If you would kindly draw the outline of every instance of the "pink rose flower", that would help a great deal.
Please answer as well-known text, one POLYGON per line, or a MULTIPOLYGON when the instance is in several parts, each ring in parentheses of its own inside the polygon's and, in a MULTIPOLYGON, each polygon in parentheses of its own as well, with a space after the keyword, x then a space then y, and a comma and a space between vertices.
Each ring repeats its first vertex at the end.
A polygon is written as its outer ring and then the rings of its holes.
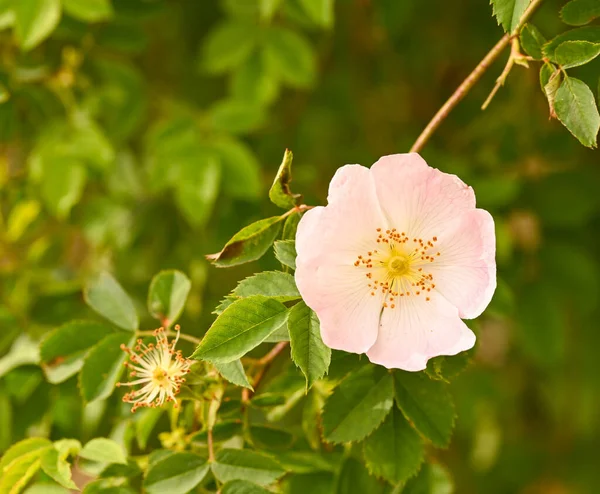
POLYGON ((416 153, 383 156, 369 169, 359 165, 345 165, 337 171, 330 184, 327 206, 314 208, 306 213, 300 222, 296 238, 297 257, 295 279, 303 299, 319 316, 322 340, 328 347, 355 353, 365 353, 372 362, 388 367, 414 371, 423 370, 429 358, 441 355, 453 355, 473 347, 476 335, 461 320, 478 317, 488 305, 496 287, 494 220, 487 211, 476 208, 474 191, 457 177, 432 168, 416 153))

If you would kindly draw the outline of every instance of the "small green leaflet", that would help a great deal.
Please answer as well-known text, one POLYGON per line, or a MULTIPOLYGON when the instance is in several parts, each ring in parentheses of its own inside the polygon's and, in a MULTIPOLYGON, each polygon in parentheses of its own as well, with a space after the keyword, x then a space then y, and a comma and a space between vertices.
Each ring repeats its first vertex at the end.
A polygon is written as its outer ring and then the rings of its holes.
POLYGON ((453 481, 448 471, 443 467, 436 463, 424 464, 417 476, 409 480, 400 494, 428 494, 432 493, 439 494, 451 494, 455 492, 453 481))
POLYGON ((60 21, 61 13, 61 5, 60 0, 21 0, 14 2, 15 20, 15 30, 17 39, 20 45, 23 50, 29 50, 40 44, 44 40, 52 33, 60 21))
POLYGON ((417 473, 424 459, 424 448, 423 441, 397 408, 393 408, 379 428, 364 441, 364 456, 367 467, 371 473, 377 477, 382 477, 393 485, 403 482, 417 473))
POLYGON ((319 320, 314 312, 303 302, 299 302, 290 311, 288 318, 288 328, 290 337, 291 351, 291 355, 294 362, 301 370, 306 378, 306 385, 308 391, 314 383, 314 382, 322 378, 328 370, 331 360, 331 349, 324 344, 321 337, 319 320))
POLYGON ((334 0, 300 0, 301 5, 311 19, 317 24, 325 28, 329 28, 333 26, 334 16, 334 0))
POLYGON ((207 255, 206 258, 218 267, 230 267, 256 260, 263 256, 276 239, 281 227, 281 223, 284 218, 280 216, 276 216, 260 220, 249 225, 244 228, 231 238, 224 247, 221 252, 215 254, 207 255))
POLYGON ((70 489, 77 489, 77 485, 72 480, 71 468, 70 464, 66 461, 66 455, 60 455, 56 448, 51 448, 44 453, 41 458, 41 468, 45 473, 65 488, 70 489))
POLYGON ((327 399, 323 412, 323 426, 325 439, 330 442, 338 443, 342 442, 359 441, 368 435, 380 425, 392 407, 394 394, 392 376, 381 366, 367 365, 357 371, 350 374, 335 388, 332 395, 327 399))
POLYGON ((211 466, 213 472, 216 478, 222 482, 228 482, 236 480, 246 480, 261 485, 266 485, 270 484, 282 476, 285 472, 278 462, 266 456, 256 452, 248 450, 236 449, 222 449, 217 453, 216 460, 211 466))
POLYGON ((221 494, 272 494, 272 491, 269 491, 253 483, 243 480, 235 480, 225 484, 221 490, 221 494))
POLYGON ((296 268, 296 259, 297 255, 294 240, 279 240, 274 243, 274 250, 276 258, 281 262, 281 264, 295 270, 296 268))
POLYGON ((114 14, 113 9, 111 4, 111 0, 87 0, 83 1, 77 0, 62 0, 65 12, 75 18, 84 22, 89 22, 91 23, 109 20, 114 14))
POLYGON ((547 40, 535 26, 528 23, 524 27, 520 34, 521 45, 526 53, 536 60, 542 60, 543 56, 542 49, 547 40))
POLYGON ((151 465, 144 480, 144 490, 150 494, 184 494, 191 491, 201 482, 208 472, 209 466, 207 462, 199 455, 189 452, 176 452, 157 461, 151 465))
POLYGON ((232 296, 243 298, 260 295, 274 299, 281 302, 296 300, 301 298, 295 283, 294 277, 289 274, 278 271, 264 271, 256 274, 241 281, 233 291, 232 296))
POLYGON ((135 331, 139 325, 139 321, 138 316, 132 301, 127 294, 113 276, 107 272, 102 272, 94 281, 87 285, 84 291, 84 297, 87 304, 98 313, 119 327, 131 331, 135 331))
POLYGON ((310 44, 306 39, 295 31, 279 26, 271 26, 265 33, 262 47, 264 56, 269 70, 272 74, 291 86, 303 88, 311 87, 316 78, 316 57, 310 44))
POLYGON ((302 199, 301 195, 292 193, 290 186, 290 182, 292 181, 291 168, 293 155, 291 151, 286 149, 284 156, 273 183, 269 191, 269 197, 272 203, 284 209, 288 210, 294 208, 302 199))
POLYGON ((540 70, 540 83, 545 94, 549 105, 549 110, 551 118, 556 118, 556 114, 554 106, 557 91, 562 81, 562 72, 554 67, 552 64, 544 64, 540 70))
POLYGON ((162 271, 153 277, 149 290, 148 299, 148 307, 151 315, 167 325, 169 325, 176 321, 183 309, 191 287, 191 282, 187 276, 180 271, 172 270, 167 271, 162 271))
POLYGON ((600 2, 597 0, 571 0, 561 10, 560 15, 563 21, 567 24, 575 26, 585 25, 600 16, 600 2))
POLYGON ((548 42, 543 47, 543 52, 546 57, 552 61, 556 61, 556 50, 564 41, 587 41, 593 43, 600 43, 600 26, 586 26, 580 28, 572 29, 557 36, 548 42))
POLYGON ((493 7, 493 12, 496 17, 499 24, 503 27, 505 32, 512 33, 516 28, 523 14, 527 8, 531 0, 490 0, 493 7))
POLYGON ((119 379, 124 369, 123 364, 128 356, 120 347, 121 344, 131 347, 136 339, 129 333, 120 332, 114 334, 108 335, 91 349, 85 358, 83 366, 79 375, 79 385, 83 399, 87 402, 104 399, 111 395, 114 389, 116 383, 119 379))
POLYGON ((594 96, 590 88, 581 80, 566 76, 556 92, 554 105, 557 117, 566 128, 585 146, 592 148, 597 147, 597 135, 600 128, 600 117, 594 96))
POLYGON ((213 364, 224 379, 238 386, 241 386, 252 390, 253 389, 249 382, 241 362, 239 359, 228 363, 215 363, 213 364))
POLYGON ((99 462, 114 463, 127 464, 127 459, 124 449, 119 444, 112 440, 107 438, 94 438, 84 445, 79 454, 80 457, 99 462))
POLYGON ((566 69, 583 65, 589 62, 600 55, 600 43, 594 43, 586 41, 565 41, 556 48, 555 55, 555 61, 564 69, 566 69))
POLYGON ((204 43, 202 55, 202 67, 208 72, 214 74, 223 73, 236 68, 246 59, 247 59, 254 49, 260 32, 258 28, 255 24, 241 20, 235 20, 227 21, 220 24, 209 33, 204 43))
POLYGON ((47 334, 40 345, 40 355, 44 372, 49 382, 56 384, 64 381, 79 371, 83 365, 84 358, 88 350, 106 336, 115 332, 112 328, 107 325, 93 321, 73 321, 63 325, 47 334))
POLYGON ((444 382, 431 380, 422 373, 415 373, 397 370, 394 374, 395 397, 398 406, 404 415, 423 436, 427 438, 436 446, 445 447, 449 444, 455 419, 455 411, 452 399, 444 382))
POLYGON ((288 310, 281 302, 262 296, 253 296, 235 301, 220 314, 204 337, 191 358, 206 360, 216 363, 228 363, 240 358, 261 343, 284 323, 287 317, 288 310))

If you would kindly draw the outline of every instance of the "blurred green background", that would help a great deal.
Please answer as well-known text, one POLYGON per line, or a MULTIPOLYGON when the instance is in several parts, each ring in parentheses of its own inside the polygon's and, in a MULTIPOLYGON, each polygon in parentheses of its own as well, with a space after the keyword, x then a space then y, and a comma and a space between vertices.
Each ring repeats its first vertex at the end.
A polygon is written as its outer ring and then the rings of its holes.
MULTIPOLYGON (((0 2, 0 221, 0 433, 0 452, 27 434, 86 438, 102 422, 103 407, 82 408, 75 378, 54 387, 45 382, 30 343, 61 323, 92 315, 82 302, 81 285, 101 269, 109 269, 135 297, 142 313, 149 281, 160 268, 180 268, 194 283, 182 322, 184 332, 201 336, 214 318, 210 311, 241 279, 260 269, 277 267, 271 253, 258 263, 227 270, 210 267, 203 255, 218 251, 231 235, 250 222, 277 213, 266 194, 286 147, 294 151, 294 188, 312 205, 325 203, 328 182, 336 169, 346 163, 369 165, 383 155, 407 151, 436 110, 502 35, 485 0, 336 0, 333 9, 311 9, 309 1, 203 0, 114 0, 112 11, 82 9, 76 0, 64 1, 62 14, 49 13, 41 25, 15 30, 4 0, 0 2), (17 354, 8 352, 16 340, 25 349, 17 354)), ((598 450, 600 443, 600 313, 599 309, 600 153, 583 148, 558 122, 549 120, 548 106, 538 84, 538 64, 515 69, 486 112, 479 109, 503 67, 503 56, 439 129, 422 153, 431 166, 456 174, 475 188, 479 206, 491 210, 497 225, 499 284, 493 303, 476 323, 479 333, 475 364, 452 384, 457 400, 457 429, 450 450, 430 452, 447 464, 455 479, 457 493, 600 493, 598 450)), ((547 0, 533 19, 548 39, 566 29, 557 15, 562 2, 547 0)), ((597 89, 600 58, 572 73, 597 89)))

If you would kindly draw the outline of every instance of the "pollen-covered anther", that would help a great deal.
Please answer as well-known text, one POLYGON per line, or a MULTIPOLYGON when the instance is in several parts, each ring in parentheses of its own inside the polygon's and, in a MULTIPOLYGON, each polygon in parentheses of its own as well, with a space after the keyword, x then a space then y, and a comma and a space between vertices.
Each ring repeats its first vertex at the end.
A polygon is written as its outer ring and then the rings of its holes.
MULTIPOLYGON (((425 271, 424 267, 435 261, 436 256, 429 253, 429 249, 433 248, 437 240, 437 236, 427 239, 410 237, 404 232, 398 232, 396 228, 381 229, 377 227, 374 243, 384 243, 385 247, 379 250, 373 249, 357 256, 354 262, 354 266, 361 269, 367 269, 366 276, 372 283, 368 283, 369 293, 373 298, 379 293, 383 296, 382 307, 387 308, 395 308, 398 304, 392 304, 394 297, 400 297, 412 295, 420 296, 422 292, 429 292, 435 287, 432 274, 425 271), (414 246, 405 245, 412 241, 414 246)), ((438 251, 435 255, 441 255, 438 251)), ((426 301, 431 299, 427 296, 426 301)))
POLYGON ((153 332, 156 342, 145 345, 141 339, 136 340, 135 352, 123 344, 120 348, 129 355, 129 361, 123 364, 133 371, 129 375, 138 379, 124 383, 117 383, 117 387, 124 386, 139 386, 139 389, 135 389, 125 394, 123 398, 123 402, 132 403, 132 412, 141 407, 153 407, 161 406, 166 402, 172 401, 176 403, 175 397, 179 391, 182 383, 185 382, 185 375, 190 372, 190 368, 192 361, 183 357, 180 351, 174 350, 179 337, 180 327, 175 325, 176 337, 170 343, 164 328, 159 328, 153 332))

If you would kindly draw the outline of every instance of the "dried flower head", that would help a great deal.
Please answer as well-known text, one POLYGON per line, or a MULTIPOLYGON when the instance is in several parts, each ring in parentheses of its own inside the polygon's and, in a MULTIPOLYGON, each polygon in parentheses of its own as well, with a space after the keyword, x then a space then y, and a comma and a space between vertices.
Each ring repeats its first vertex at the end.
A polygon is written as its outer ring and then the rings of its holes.
POLYGON ((477 317, 490 302, 496 286, 495 245, 494 221, 489 213, 475 207, 474 191, 457 177, 432 168, 416 153, 384 156, 369 169, 358 165, 348 165, 339 169, 330 183, 328 205, 310 210, 301 218, 296 238, 297 257, 295 279, 303 299, 319 316, 322 339, 329 347, 356 353, 366 353, 372 362, 391 368, 418 371, 425 368, 428 359, 441 355, 453 355, 474 346, 475 335, 460 319, 477 317))
POLYGON ((117 383, 117 386, 139 386, 139 388, 126 393, 123 398, 124 402, 133 404, 132 412, 141 407, 160 407, 166 402, 173 401, 177 407, 175 396, 179 393, 181 384, 185 381, 185 375, 190 372, 190 368, 192 361, 183 357, 181 351, 175 349, 180 333, 180 328, 177 324, 175 328, 177 334, 174 340, 169 342, 164 328, 159 328, 154 331, 156 343, 145 344, 139 338, 133 350, 121 344, 121 349, 129 355, 129 361, 124 363, 131 371, 129 376, 137 378, 129 382, 117 383))

